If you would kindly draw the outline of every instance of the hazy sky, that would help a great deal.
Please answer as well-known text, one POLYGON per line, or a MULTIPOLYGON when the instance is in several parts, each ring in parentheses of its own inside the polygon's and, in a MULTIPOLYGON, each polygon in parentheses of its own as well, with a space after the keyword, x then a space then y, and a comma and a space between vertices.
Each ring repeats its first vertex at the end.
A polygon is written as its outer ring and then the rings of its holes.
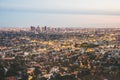
POLYGON ((120 26, 120 0, 0 0, 0 27, 28 27, 32 25, 37 26, 35 25, 45 26, 64 27, 93 27, 97 26, 98 27, 103 26, 111 27, 120 26))

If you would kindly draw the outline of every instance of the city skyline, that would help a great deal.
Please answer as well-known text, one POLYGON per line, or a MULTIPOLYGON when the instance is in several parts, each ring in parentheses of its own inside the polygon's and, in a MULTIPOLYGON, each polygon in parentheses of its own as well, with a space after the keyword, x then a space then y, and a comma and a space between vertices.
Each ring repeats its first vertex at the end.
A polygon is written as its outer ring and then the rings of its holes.
POLYGON ((0 28, 3 27, 28 27, 32 25, 48 26, 63 27, 120 27, 120 4, 119 6, 120 1, 118 0, 99 0, 101 1, 95 0, 90 0, 92 1, 86 0, 59 0, 61 1, 55 0, 38 0, 34 1, 24 0, 19 1, 13 0, 1 0, 0 3, 0 18, 1 16, 0 24, 0 28))

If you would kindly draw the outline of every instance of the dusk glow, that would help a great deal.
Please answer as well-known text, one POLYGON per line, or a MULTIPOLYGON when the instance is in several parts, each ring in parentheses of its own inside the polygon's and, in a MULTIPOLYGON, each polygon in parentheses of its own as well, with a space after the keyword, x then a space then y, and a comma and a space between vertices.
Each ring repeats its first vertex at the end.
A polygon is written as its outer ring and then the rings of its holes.
MULTIPOLYGON (((45 25, 59 27, 83 27, 83 25, 86 27, 93 27, 90 25, 95 25, 97 28, 97 25, 117 25, 119 26, 120 24, 120 4, 119 6, 120 1, 118 0, 58 0, 20 0, 21 1, 15 0, 0 0, 0 27, 11 27, 9 26, 18 27, 28 27, 31 25, 38 25, 43 26, 45 25)), ((111 27, 113 26, 109 26, 111 27)))

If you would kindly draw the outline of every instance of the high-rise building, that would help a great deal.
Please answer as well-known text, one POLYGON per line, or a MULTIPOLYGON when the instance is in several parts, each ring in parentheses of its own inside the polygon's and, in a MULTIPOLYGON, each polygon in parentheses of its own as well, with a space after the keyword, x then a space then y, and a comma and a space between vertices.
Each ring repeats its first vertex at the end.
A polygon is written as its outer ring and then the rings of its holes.
POLYGON ((31 31, 35 31, 35 27, 33 26, 31 26, 31 31))
POLYGON ((47 26, 45 26, 44 29, 45 32, 47 30, 47 26))
POLYGON ((45 26, 43 27, 42 28, 42 32, 45 32, 47 29, 47 27, 45 26))
POLYGON ((41 27, 37 26, 36 31, 39 32, 40 32, 40 28, 41 27))

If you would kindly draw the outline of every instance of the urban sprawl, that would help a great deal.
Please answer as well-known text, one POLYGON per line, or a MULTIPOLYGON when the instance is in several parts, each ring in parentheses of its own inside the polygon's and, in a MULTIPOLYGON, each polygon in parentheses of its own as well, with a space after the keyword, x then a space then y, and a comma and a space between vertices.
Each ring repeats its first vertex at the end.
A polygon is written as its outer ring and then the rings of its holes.
POLYGON ((55 28, 44 26, 46 27, 41 27, 37 26, 37 27, 32 26, 29 28, 23 29, 18 28, 2 29, 0 31, 0 80, 120 80, 120 28, 55 28))

